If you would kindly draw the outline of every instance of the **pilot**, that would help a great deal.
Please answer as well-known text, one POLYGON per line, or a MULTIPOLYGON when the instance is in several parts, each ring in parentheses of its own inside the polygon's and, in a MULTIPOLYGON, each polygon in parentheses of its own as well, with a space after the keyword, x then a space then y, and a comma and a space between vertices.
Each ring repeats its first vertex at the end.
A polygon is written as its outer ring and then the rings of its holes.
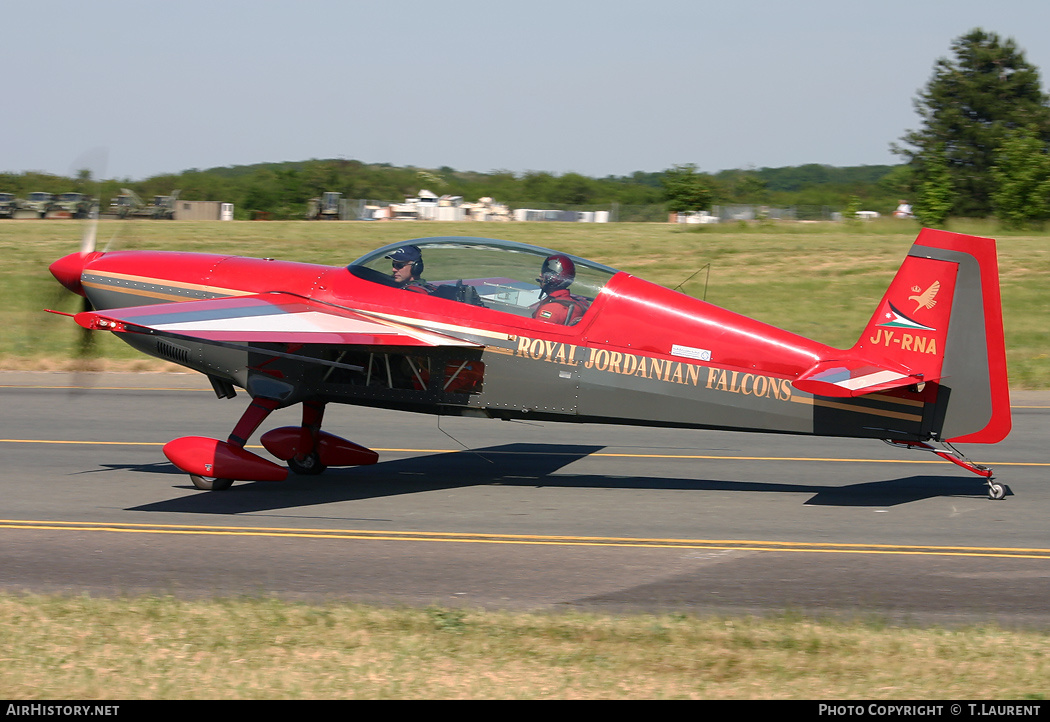
POLYGON ((555 254, 546 258, 542 266, 540 278, 536 279, 541 288, 541 299, 534 307, 532 316, 537 319, 564 325, 573 325, 577 323, 589 307, 589 300, 570 294, 568 289, 575 279, 575 265, 569 257, 561 254, 555 254))
POLYGON ((392 278, 397 286, 406 290, 418 293, 431 294, 434 290, 434 286, 424 281, 421 277, 424 269, 421 250, 416 245, 409 245, 398 248, 385 257, 392 261, 392 278))

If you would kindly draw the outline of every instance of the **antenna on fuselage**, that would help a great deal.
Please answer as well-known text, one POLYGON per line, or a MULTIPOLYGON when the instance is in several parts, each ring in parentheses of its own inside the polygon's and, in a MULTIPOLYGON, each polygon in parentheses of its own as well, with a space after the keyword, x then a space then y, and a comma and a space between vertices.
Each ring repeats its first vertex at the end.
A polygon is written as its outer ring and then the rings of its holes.
POLYGON ((707 273, 705 277, 705 282, 704 293, 702 299, 706 301, 706 296, 709 280, 711 263, 707 263, 673 289, 674 291, 678 291, 686 284, 701 272, 707 269, 707 273))

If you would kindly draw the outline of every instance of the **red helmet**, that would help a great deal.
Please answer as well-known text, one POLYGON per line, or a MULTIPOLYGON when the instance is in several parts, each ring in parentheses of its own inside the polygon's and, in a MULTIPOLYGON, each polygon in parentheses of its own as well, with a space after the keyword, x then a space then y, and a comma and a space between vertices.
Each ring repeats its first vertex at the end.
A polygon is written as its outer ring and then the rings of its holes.
POLYGON ((545 259, 541 271, 541 277, 537 279, 543 292, 548 294, 554 291, 567 288, 573 283, 575 276, 575 264, 567 255, 557 254, 545 259))

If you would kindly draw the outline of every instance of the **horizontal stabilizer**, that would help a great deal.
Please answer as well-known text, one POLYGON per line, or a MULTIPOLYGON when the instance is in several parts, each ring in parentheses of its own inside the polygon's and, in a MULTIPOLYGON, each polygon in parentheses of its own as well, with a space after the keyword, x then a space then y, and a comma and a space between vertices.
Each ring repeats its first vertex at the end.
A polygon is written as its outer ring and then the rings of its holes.
POLYGON ((825 360, 817 363, 793 381, 792 385, 802 391, 816 395, 832 397, 853 397, 934 380, 925 378, 920 374, 912 373, 903 367, 895 368, 874 365, 861 360, 825 360))

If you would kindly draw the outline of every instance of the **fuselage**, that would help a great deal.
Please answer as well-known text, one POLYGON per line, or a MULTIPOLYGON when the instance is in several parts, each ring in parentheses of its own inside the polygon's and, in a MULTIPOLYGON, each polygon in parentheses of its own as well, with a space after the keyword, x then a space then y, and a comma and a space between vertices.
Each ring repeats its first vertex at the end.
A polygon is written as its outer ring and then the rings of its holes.
POLYGON ((282 292, 473 342, 483 347, 477 352, 443 350, 426 356, 413 349, 324 347, 295 349, 295 353, 364 368, 360 373, 323 365, 313 368, 286 358, 265 359, 268 346, 218 349, 192 341, 120 334, 138 349, 251 391, 252 374, 278 374, 296 389, 287 404, 308 398, 433 413, 484 415, 499 418, 538 418, 561 421, 619 423, 883 438, 923 438, 925 405, 921 392, 900 391, 854 399, 827 399, 796 390, 790 382, 822 358, 834 358, 835 349, 621 272, 611 275, 578 326, 559 326, 492 308, 414 293, 359 277, 344 268, 274 260, 178 252, 131 251, 66 257, 55 263, 52 271, 67 287, 84 293, 97 310, 275 292, 282 292), (433 383, 431 377, 451 378, 466 363, 478 374, 471 383, 433 383))

